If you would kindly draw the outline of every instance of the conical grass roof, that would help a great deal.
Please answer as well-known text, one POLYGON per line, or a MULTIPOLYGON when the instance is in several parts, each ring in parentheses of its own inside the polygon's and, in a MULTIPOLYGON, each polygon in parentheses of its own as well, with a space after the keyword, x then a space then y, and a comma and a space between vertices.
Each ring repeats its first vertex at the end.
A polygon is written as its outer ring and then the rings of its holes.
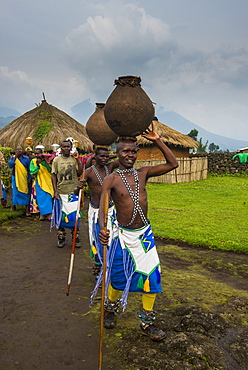
MULTIPOLYGON (((197 148, 199 144, 193 139, 187 135, 181 133, 160 122, 156 120, 153 120, 154 128, 155 130, 159 135, 161 139, 165 144, 179 146, 189 148, 197 148)), ((147 146, 152 145, 152 142, 141 136, 137 136, 137 144, 141 146, 147 146)))
POLYGON ((64 112, 46 102, 46 100, 43 100, 40 105, 22 115, 0 130, 0 146, 15 148, 18 146, 27 147, 26 140, 27 137, 31 137, 33 141, 31 145, 34 149, 35 145, 41 144, 45 146, 45 150, 51 150, 51 145, 55 143, 59 144, 68 137, 72 137, 79 142, 79 148, 87 152, 92 151, 93 143, 88 137, 85 127, 64 112))

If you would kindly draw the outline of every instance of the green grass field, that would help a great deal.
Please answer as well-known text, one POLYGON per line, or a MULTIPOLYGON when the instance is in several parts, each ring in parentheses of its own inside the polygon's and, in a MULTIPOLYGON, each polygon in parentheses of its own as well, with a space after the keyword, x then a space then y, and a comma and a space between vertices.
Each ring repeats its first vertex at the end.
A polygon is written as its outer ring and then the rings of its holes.
POLYGON ((155 236, 163 238, 167 238, 184 241, 195 246, 202 246, 214 249, 217 249, 248 253, 248 176, 210 176, 205 180, 187 183, 169 184, 148 184, 147 187, 149 203, 149 209, 148 216, 151 222, 155 236))
MULTIPOLYGON (((167 238, 184 241, 194 246, 200 246, 217 249, 248 253, 248 176, 210 176, 205 180, 187 183, 169 184, 147 184, 147 188, 149 201, 149 209, 148 216, 151 222, 155 236, 162 238, 167 238)), ((25 207, 19 205, 16 212, 5 209, 0 206, 0 224, 7 221, 8 219, 20 216, 25 213, 25 207)))

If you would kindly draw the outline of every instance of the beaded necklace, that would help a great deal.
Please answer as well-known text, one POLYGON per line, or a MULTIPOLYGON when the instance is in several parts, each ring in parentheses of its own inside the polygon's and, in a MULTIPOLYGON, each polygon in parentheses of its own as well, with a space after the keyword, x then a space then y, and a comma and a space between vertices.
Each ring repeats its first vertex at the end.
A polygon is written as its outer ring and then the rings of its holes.
POLYGON ((115 171, 120 174, 120 176, 129 193, 130 196, 134 203, 134 205, 133 214, 130 222, 126 225, 121 225, 125 227, 126 227, 131 225, 133 222, 138 212, 144 225, 148 225, 148 223, 142 209, 139 204, 139 182, 137 170, 133 168, 129 168, 131 169, 121 170, 119 169, 115 171), (134 175, 135 185, 135 194, 133 191, 131 187, 124 174, 129 172, 134 175))
MULTIPOLYGON (((96 165, 93 165, 91 166, 101 186, 103 185, 103 181, 102 178, 101 178, 99 173, 96 167, 94 166, 96 165)), ((108 176, 109 176, 109 174, 108 167, 106 166, 104 166, 105 171, 106 175, 104 178, 108 176)))

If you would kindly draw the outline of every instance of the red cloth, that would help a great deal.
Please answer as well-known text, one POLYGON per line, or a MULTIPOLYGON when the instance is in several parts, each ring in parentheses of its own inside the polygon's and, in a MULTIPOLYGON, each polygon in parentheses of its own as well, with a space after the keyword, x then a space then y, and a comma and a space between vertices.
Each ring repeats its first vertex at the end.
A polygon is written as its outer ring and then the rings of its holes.
MULTIPOLYGON (((50 164, 51 164, 53 160, 56 156, 56 154, 54 153, 50 154, 48 153, 45 153, 40 155, 41 156, 43 156, 45 161, 50 164)), ((87 159, 93 156, 93 153, 91 153, 81 156, 79 154, 79 158, 83 165, 86 163, 87 159)))

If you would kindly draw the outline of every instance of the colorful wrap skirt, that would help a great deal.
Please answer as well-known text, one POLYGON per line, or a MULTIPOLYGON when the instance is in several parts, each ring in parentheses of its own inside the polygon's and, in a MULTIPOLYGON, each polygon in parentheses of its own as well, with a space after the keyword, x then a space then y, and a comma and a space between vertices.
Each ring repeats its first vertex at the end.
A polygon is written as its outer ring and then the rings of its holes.
POLYGON ((15 205, 28 205, 30 201, 31 190, 31 186, 28 187, 28 193, 23 193, 19 191, 16 185, 16 180, 14 175, 12 175, 12 204, 15 205))
MULTIPOLYGON (((162 292, 161 281, 161 271, 159 258, 155 244, 154 235, 150 224, 139 229, 127 229, 115 223, 113 227, 113 236, 112 241, 107 253, 107 270, 105 296, 107 298, 108 287, 110 283, 114 289, 123 291, 121 302, 123 310, 126 308, 128 295, 129 292, 154 293, 162 292)), ((100 284, 102 277, 102 270, 91 298, 91 303, 95 296, 95 291, 100 284)))
MULTIPOLYGON (((60 194, 61 208, 62 215, 61 216, 61 221, 59 227, 68 229, 73 230, 75 224, 77 212, 78 204, 79 197, 73 193, 69 193, 71 194, 60 194)), ((80 225, 80 217, 78 220, 78 228, 80 225)))
MULTIPOLYGON (((103 253, 103 247, 99 239, 100 228, 98 220, 99 214, 99 208, 90 203, 89 205, 88 214, 89 239, 90 245, 90 257, 92 258, 97 256, 99 261, 102 263, 103 253)), ((109 245, 110 245, 112 238, 113 232, 113 228, 112 226, 115 220, 115 210, 114 206, 110 206, 108 210, 108 218, 107 229, 109 230, 110 234, 109 241, 109 245)))
POLYGON ((52 195, 46 192, 39 186, 38 182, 37 180, 35 185, 36 187, 36 193, 38 206, 40 211, 40 215, 44 215, 52 213, 53 204, 53 200, 52 195))

